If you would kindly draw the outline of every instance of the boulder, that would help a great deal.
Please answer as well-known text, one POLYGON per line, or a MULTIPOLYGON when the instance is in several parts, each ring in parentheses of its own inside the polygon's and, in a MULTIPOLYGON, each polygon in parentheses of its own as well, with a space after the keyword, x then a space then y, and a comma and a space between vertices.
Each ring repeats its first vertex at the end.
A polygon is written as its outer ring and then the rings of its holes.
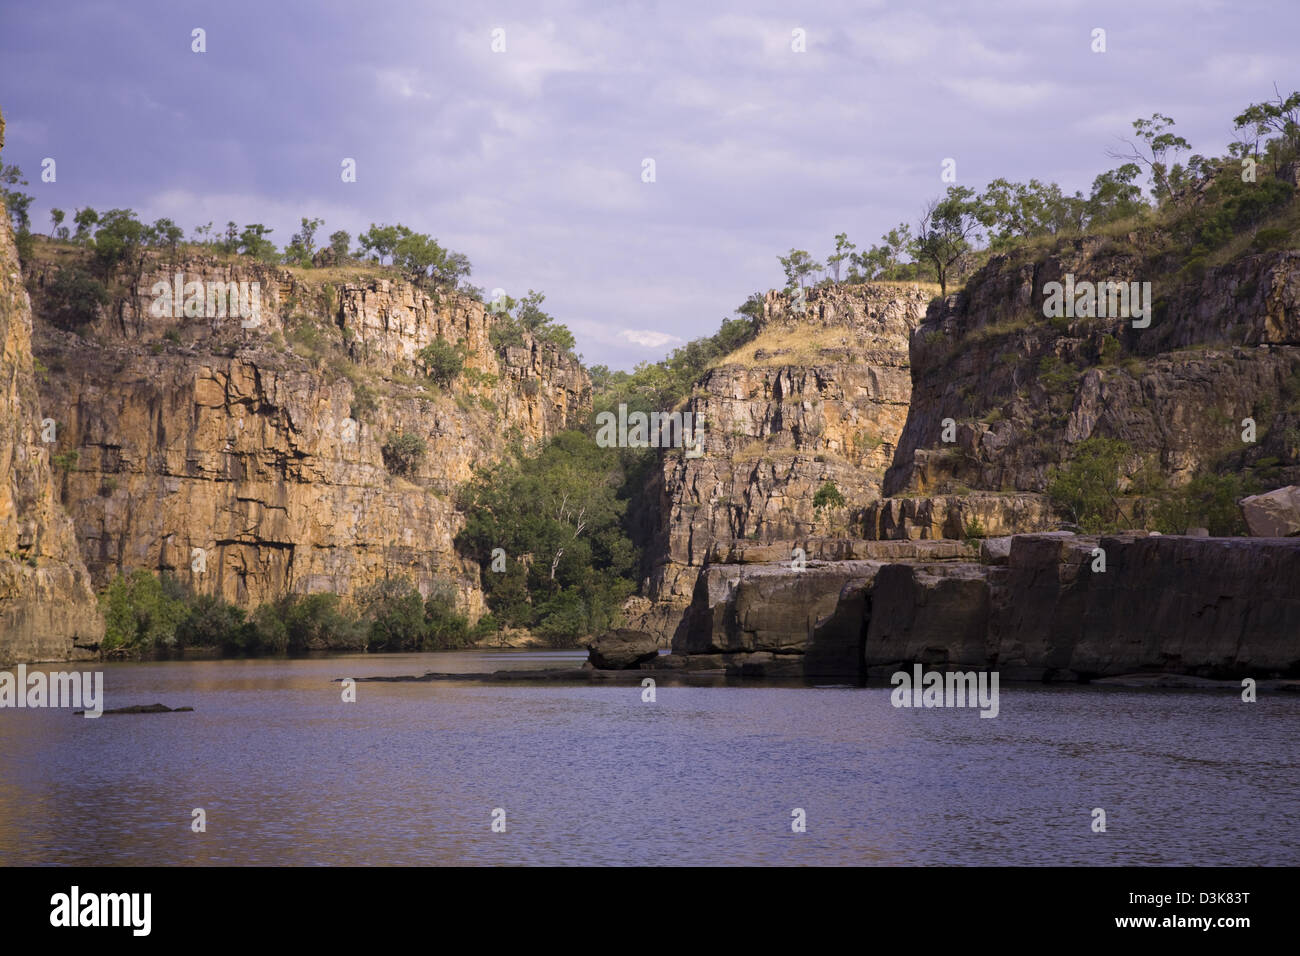
POLYGON ((1251 535, 1255 537, 1287 537, 1300 534, 1300 486, 1291 485, 1264 494, 1248 497, 1242 500, 1240 505, 1251 535))
POLYGON ((587 645, 590 663, 595 667, 601 669, 631 669, 658 656, 658 642, 654 635, 635 630, 619 629, 600 636, 587 645))

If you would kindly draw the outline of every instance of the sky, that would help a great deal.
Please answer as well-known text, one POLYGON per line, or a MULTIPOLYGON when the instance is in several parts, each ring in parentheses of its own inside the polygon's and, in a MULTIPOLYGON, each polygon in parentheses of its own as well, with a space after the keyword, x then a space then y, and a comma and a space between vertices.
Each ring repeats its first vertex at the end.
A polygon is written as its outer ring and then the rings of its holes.
POLYGON ((956 183, 980 190, 992 178, 1053 181, 1086 194, 1138 117, 1167 113, 1197 153, 1220 154, 1235 137, 1231 118, 1251 103, 1300 88, 1300 4, 1235 2, 763 2, 340 2, 6 0, 0 10, 0 107, 7 121, 5 161, 23 167, 35 228, 49 230, 49 209, 129 207, 149 221, 165 216, 183 225, 264 222, 283 246, 305 215, 325 219, 322 235, 398 221, 471 258, 473 285, 518 297, 534 288, 546 294, 545 308, 571 328, 587 363, 627 369, 717 328, 749 294, 785 284, 777 257, 794 247, 824 259, 840 231, 864 249, 943 191, 942 162, 956 160, 956 183), (56 182, 39 180, 44 158, 55 159, 56 182), (355 159, 356 182, 343 182, 342 160, 355 159), (204 30, 205 52, 194 52, 193 30, 204 30), (1097 29, 1105 30, 1105 52, 1094 52, 1097 29))

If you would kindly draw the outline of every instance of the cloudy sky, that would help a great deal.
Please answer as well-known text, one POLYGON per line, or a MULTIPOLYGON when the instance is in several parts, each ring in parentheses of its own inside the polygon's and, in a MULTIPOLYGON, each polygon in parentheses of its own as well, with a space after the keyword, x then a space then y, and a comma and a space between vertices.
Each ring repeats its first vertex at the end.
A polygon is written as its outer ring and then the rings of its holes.
POLYGON ((207 221, 265 222, 282 245, 306 214, 354 234, 374 222, 402 222, 471 257, 474 285, 516 294, 543 289, 547 308, 574 331, 586 360, 626 368, 716 328, 751 292, 783 284, 777 255, 795 246, 822 258, 842 230, 863 248, 942 190, 940 163, 955 158, 959 183, 980 188, 992 177, 1048 179, 1085 192, 1135 118, 1163 111, 1199 152, 1220 152, 1233 137, 1231 118, 1247 104, 1300 87, 1300 4, 1281 2, 841 2, 624 3, 610 2, 242 2, 48 0, 0 9, 0 106, 8 123, 5 161, 21 165, 36 196, 32 218, 47 229, 49 208, 129 206, 149 220, 167 215, 188 229, 207 221), (57 182, 39 182, 44 157, 57 160, 57 182), (341 182, 342 159, 356 159, 357 182, 341 182), (193 29, 206 31, 206 53, 192 52, 193 29), (1106 30, 1106 53, 1092 52, 1095 28, 1106 30), (655 182, 641 181, 645 159, 655 160, 655 182))

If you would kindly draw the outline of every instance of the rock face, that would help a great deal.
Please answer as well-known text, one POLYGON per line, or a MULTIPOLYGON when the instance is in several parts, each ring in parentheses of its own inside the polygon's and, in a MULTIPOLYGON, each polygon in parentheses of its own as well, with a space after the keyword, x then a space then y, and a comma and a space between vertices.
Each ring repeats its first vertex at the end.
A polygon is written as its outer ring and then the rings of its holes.
MULTIPOLYGON (((1184 485, 1198 473, 1228 463, 1238 471, 1262 460, 1277 462, 1284 480, 1300 473, 1300 434, 1294 426, 1300 379, 1300 252, 1247 256, 1206 272, 1199 282, 1153 283, 1154 312, 1149 328, 1136 328, 1125 318, 1048 319, 1043 314, 1044 286, 1069 274, 1081 279, 1138 281, 1157 268, 1139 261, 1136 246, 1083 237, 1044 259, 1025 261, 998 255, 968 282, 962 293, 933 303, 909 344, 914 389, 908 419, 882 488, 886 498, 1046 491, 1049 469, 1081 441, 1096 436, 1123 440, 1133 450, 1125 466, 1125 484, 1145 468, 1157 470, 1174 488, 1184 485), (1259 440, 1243 443, 1244 419, 1254 420, 1259 440)), ((1029 523, 1003 528, 1007 531, 1038 530, 1038 513, 1021 511, 1029 523)))
POLYGON ((594 668, 615 670, 636 668, 639 664, 650 661, 658 656, 658 642, 654 636, 643 632, 621 629, 603 634, 588 645, 589 661, 594 668))
POLYGON ((1300 486, 1292 485, 1264 494, 1248 497, 1242 500, 1241 507, 1251 534, 1258 537, 1287 537, 1300 534, 1300 486))
POLYGON ((910 394, 907 346, 910 334, 923 315, 928 295, 916 287, 862 285, 810 291, 804 313, 787 296, 773 292, 765 298, 758 339, 703 376, 683 409, 704 417, 704 455, 690 459, 680 451, 666 452, 647 492, 654 515, 647 551, 650 561, 642 592, 651 603, 640 608, 638 626, 657 632, 667 643, 693 591, 699 568, 712 547, 748 540, 767 542, 819 535, 851 536, 864 508, 880 496, 880 483, 906 418, 910 394), (814 507, 814 496, 830 481, 844 498, 846 507, 814 507))
POLYGON ((991 547, 989 564, 965 560, 841 561, 799 572, 779 565, 721 565, 705 568, 688 614, 689 630, 672 649, 686 667, 763 673, 747 656, 759 650, 782 657, 785 672, 819 680, 881 678, 917 663, 937 669, 997 669, 1004 680, 1082 680, 1146 671, 1220 679, 1294 677, 1300 674, 1300 540, 1158 536, 1079 537, 1061 534, 1012 536, 1006 555, 991 547))
POLYGON ((405 577, 425 592, 451 584, 461 610, 475 619, 483 609, 476 556, 458 555, 452 542, 463 521, 453 494, 477 467, 499 459, 512 439, 533 446, 588 414, 591 383, 576 359, 531 341, 498 351, 489 340, 494 318, 481 303, 460 294, 437 293, 355 269, 336 275, 201 258, 176 262, 152 254, 138 276, 118 277, 109 285, 115 297, 79 335, 56 327, 39 309, 56 274, 76 262, 39 259, 27 277, 38 305, 36 354, 50 370, 41 397, 59 426, 59 452, 77 452, 77 461, 58 480, 62 501, 75 520, 81 551, 96 586, 136 567, 175 574, 198 590, 249 607, 290 592, 334 591, 346 599, 384 577, 405 577), (152 306, 178 273, 185 281, 258 283, 262 308, 256 324, 229 315, 185 317, 152 306), (439 337, 464 349, 466 370, 447 388, 425 378, 417 352, 439 337), (428 451, 407 467, 386 449, 392 437, 417 435, 428 451))
POLYGON ((51 468, 51 444, 42 439, 50 435, 38 394, 31 349, 31 313, 28 295, 23 285, 7 211, 0 204, 0 666, 19 661, 53 661, 89 656, 103 637, 104 627, 74 535, 72 523, 57 502, 51 468))

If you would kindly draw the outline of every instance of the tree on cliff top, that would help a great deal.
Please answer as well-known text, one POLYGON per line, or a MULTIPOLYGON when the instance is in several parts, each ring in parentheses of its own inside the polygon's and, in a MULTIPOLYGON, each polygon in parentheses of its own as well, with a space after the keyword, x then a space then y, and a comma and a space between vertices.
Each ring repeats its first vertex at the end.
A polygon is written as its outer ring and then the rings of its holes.
POLYGON ((953 268, 963 256, 970 252, 977 237, 980 224, 981 207, 975 199, 975 192, 968 187, 950 186, 945 196, 927 204, 918 223, 918 233, 913 245, 913 256, 933 267, 942 295, 946 296, 946 287, 953 268))

